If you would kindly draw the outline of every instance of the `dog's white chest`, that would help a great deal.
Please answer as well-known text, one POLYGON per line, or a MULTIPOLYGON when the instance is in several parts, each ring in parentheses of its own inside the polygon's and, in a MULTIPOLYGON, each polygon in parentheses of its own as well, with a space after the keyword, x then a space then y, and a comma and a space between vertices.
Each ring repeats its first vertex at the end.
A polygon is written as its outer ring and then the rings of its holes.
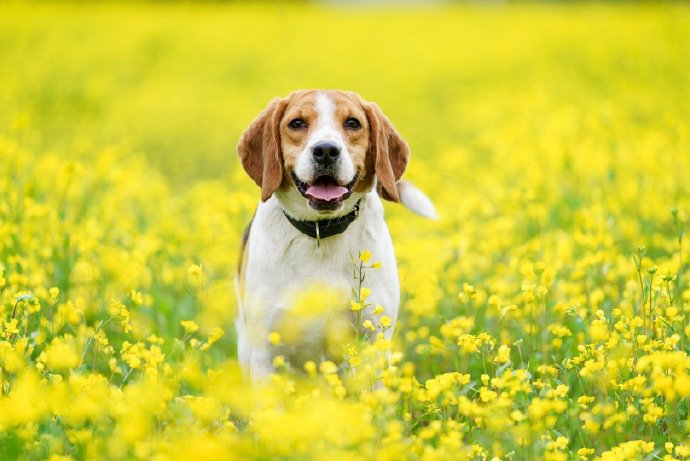
MULTIPOLYGON (((380 269, 367 269, 363 285, 371 290, 370 303, 382 305, 389 317, 396 319, 399 301, 399 288, 395 258, 389 232, 383 220, 383 207, 375 193, 369 193, 362 199, 360 216, 341 234, 317 241, 294 228, 284 216, 278 200, 274 197, 259 206, 250 233, 243 295, 237 324, 240 361, 252 366, 256 354, 262 357, 261 363, 266 363, 268 334, 287 325, 289 330, 301 329, 296 339, 307 347, 325 334, 323 330, 329 328, 329 321, 347 311, 359 284, 356 268, 360 252, 367 250, 372 253, 372 260, 381 262, 380 269), (321 300, 318 307, 310 305, 315 303, 313 297, 321 300), (289 322, 301 323, 297 327, 289 322)), ((347 324, 338 328, 353 328, 347 324)))

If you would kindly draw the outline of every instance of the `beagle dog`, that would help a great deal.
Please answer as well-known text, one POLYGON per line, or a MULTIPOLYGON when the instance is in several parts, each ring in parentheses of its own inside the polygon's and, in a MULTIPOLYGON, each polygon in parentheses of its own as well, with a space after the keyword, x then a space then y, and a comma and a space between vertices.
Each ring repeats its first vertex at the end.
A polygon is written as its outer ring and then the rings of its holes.
POLYGON ((267 377, 274 369, 275 358, 280 355, 289 364, 299 368, 306 360, 318 361, 337 353, 329 342, 332 337, 343 338, 344 331, 363 328, 353 322, 369 320, 376 326, 382 314, 393 321, 383 332, 388 339, 392 336, 400 299, 396 261, 381 199, 402 203, 416 213, 433 219, 437 217, 433 204, 418 188, 401 179, 410 157, 409 147, 377 105, 365 101, 355 93, 333 90, 301 90, 271 101, 244 132, 236 148, 245 171, 261 189, 261 201, 244 235, 237 277, 238 316, 236 320, 239 361, 254 381, 267 377), (364 309, 357 317, 350 311, 350 300, 358 293, 360 280, 354 275, 359 253, 368 250, 381 268, 368 270, 363 283, 371 291, 364 309), (311 304, 325 304, 314 308, 311 304))

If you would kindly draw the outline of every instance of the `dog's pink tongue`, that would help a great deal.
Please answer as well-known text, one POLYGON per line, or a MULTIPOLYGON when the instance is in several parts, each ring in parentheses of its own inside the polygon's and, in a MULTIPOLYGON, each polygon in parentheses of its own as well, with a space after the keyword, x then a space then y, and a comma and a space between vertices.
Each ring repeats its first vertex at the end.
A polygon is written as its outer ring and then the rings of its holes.
POLYGON ((333 184, 317 184, 309 187, 306 191, 306 195, 313 199, 328 201, 339 199, 347 193, 347 188, 339 185, 333 184))

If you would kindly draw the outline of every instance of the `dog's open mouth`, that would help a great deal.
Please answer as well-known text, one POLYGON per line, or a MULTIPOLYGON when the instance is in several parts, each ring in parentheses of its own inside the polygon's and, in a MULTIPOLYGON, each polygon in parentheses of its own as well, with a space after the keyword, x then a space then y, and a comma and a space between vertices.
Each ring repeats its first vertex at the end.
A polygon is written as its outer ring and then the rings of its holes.
POLYGON ((340 185, 334 177, 328 174, 323 174, 316 177, 312 184, 305 183, 299 179, 293 171, 292 176, 294 183, 301 194, 308 199, 311 207, 318 210, 336 210, 340 208, 342 202, 348 198, 352 193, 355 184, 358 178, 358 174, 348 183, 344 185, 340 185))

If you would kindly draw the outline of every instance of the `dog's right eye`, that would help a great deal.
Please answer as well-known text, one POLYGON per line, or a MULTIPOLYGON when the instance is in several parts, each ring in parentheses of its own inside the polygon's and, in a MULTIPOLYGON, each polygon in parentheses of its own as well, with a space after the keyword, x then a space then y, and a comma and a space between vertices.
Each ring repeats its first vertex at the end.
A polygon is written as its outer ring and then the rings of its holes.
POLYGON ((288 126, 292 129, 296 130, 306 128, 307 126, 306 122, 302 119, 300 118, 296 118, 289 122, 288 126))

